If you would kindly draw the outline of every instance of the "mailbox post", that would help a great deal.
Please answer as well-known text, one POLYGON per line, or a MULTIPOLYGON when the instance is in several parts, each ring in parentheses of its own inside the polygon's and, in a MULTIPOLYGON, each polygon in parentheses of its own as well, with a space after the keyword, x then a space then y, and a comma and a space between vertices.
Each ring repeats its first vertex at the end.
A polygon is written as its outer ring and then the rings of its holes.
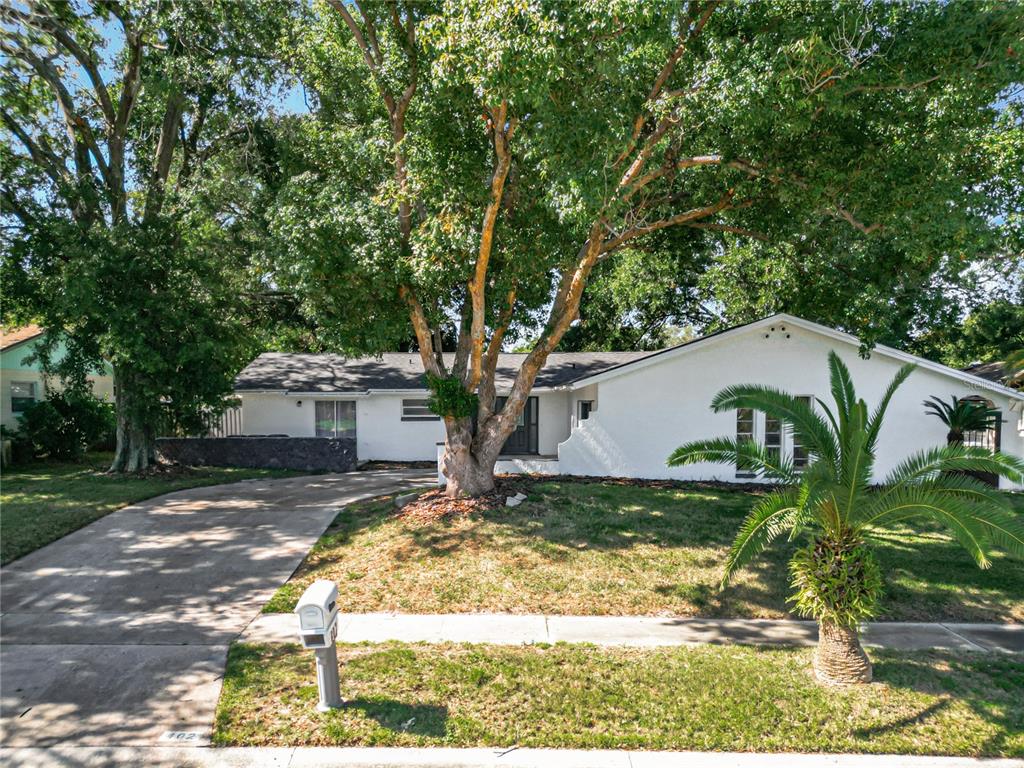
POLYGON ((295 610, 299 620, 299 634, 303 647, 315 649, 319 699, 317 710, 322 712, 341 707, 341 701, 336 648, 337 626, 337 586, 333 581, 319 580, 308 587, 299 600, 295 610))

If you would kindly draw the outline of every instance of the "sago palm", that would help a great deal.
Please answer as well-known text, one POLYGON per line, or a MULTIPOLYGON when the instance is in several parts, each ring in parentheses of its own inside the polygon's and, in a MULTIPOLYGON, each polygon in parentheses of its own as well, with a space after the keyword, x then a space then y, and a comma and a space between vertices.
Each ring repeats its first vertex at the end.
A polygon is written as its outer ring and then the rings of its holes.
POLYGON ((948 403, 937 397, 931 397, 923 402, 926 412, 940 419, 948 429, 947 444, 959 444, 964 442, 965 432, 984 431, 995 428, 1000 419, 1000 412, 977 400, 961 399, 954 395, 948 403))
POLYGON ((920 520, 936 520, 949 529, 982 568, 990 567, 989 550, 992 544, 1024 557, 1024 518, 1014 513, 1003 495, 964 473, 983 472, 1018 479, 1024 476, 1024 462, 1011 456, 958 445, 939 446, 910 456, 890 472, 879 487, 872 485, 877 442, 887 407, 897 389, 915 369, 911 364, 900 369, 872 411, 856 394, 848 369, 833 351, 828 357, 834 410, 819 399, 817 410, 807 402, 768 386, 742 385, 725 388, 712 399, 712 410, 755 409, 785 424, 796 440, 810 452, 810 461, 802 472, 795 469, 791 461, 751 440, 739 441, 725 437, 691 442, 676 449, 667 461, 671 467, 703 462, 730 463, 781 484, 756 504, 743 522, 728 555, 721 586, 779 536, 809 534, 810 542, 793 557, 790 567, 796 611, 819 621, 819 640, 813 665, 820 680, 839 683, 868 682, 871 678, 871 666, 859 643, 858 625, 875 614, 882 590, 881 572, 867 544, 872 534, 889 526, 910 524, 920 520))

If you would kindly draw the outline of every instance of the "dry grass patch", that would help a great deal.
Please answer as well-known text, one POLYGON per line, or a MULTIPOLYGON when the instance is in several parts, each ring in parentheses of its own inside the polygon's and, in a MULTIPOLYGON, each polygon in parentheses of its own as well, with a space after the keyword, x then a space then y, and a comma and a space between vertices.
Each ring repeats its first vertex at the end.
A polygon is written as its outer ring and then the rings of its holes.
MULTIPOLYGON (((755 492, 710 486, 648 487, 614 483, 580 483, 557 480, 537 482, 528 487, 529 499, 517 508, 499 507, 451 515, 396 513, 388 498, 344 509, 296 573, 267 606, 267 612, 290 611, 304 588, 314 579, 327 578, 339 583, 341 611, 390 611, 419 613, 498 612, 585 615, 652 615, 777 618, 787 616, 787 562, 795 543, 770 550, 722 593, 717 589, 726 552, 738 525, 756 498, 755 492)), ((877 550, 888 582, 883 618, 897 620, 1024 621, 1024 567, 1006 557, 998 557, 992 569, 980 572, 960 547, 941 531, 930 530, 880 538, 877 550)))
POLYGON ((493 746, 802 752, 848 752, 1024 756, 1024 663, 1017 657, 978 654, 873 652, 878 683, 849 689, 826 688, 812 681, 809 649, 771 650, 730 646, 659 649, 605 649, 579 645, 527 646, 414 645, 394 643, 381 646, 341 645, 339 650, 344 708, 323 715, 314 711, 317 697, 312 655, 294 646, 235 645, 231 650, 215 727, 215 743, 225 745, 493 746))

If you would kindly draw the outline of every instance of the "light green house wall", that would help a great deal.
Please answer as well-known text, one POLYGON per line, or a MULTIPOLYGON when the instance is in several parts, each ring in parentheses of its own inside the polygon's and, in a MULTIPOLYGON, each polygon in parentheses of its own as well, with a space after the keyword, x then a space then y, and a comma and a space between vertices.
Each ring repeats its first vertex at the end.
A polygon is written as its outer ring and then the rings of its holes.
MULTIPOLYGON (((32 356, 37 339, 30 339, 0 351, 0 422, 7 428, 16 429, 18 425, 18 414, 14 412, 12 404, 12 384, 23 383, 31 383, 34 387, 36 399, 44 399, 47 388, 59 388, 60 382, 52 377, 45 377, 38 359, 25 361, 32 356)), ((102 375, 92 375, 88 377, 97 396, 109 400, 113 400, 113 383, 112 372, 108 365, 102 375)), ((64 343, 60 342, 54 352, 54 360, 59 361, 65 353, 64 343)))

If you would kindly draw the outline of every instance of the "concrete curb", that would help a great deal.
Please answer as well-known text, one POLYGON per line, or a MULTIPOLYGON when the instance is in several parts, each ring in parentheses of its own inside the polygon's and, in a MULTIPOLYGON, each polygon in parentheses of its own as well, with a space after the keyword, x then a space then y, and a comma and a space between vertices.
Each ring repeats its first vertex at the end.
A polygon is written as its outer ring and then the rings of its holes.
POLYGON ((53 767, 100 768, 144 765, 148 768, 237 768, 242 765, 257 768, 322 768, 344 766, 351 768, 671 768, 833 768, 837 766, 858 768, 1022 768, 1024 760, 885 755, 809 754, 780 753, 776 754, 685 752, 653 752, 606 750, 406 748, 260 748, 114 747, 55 747, 51 748, 0 749, 0 762, 11 768, 46 768, 53 767))
MULTIPOLYGON (((340 614, 338 642, 385 642, 389 641, 479 643, 510 645, 565 642, 615 646, 652 647, 709 644, 812 646, 817 640, 816 624, 809 621, 597 616, 557 616, 497 614, 439 614, 425 615, 382 613, 340 614)), ((863 632, 865 646, 901 650, 934 649, 1024 653, 1024 624, 987 624, 880 622, 867 625, 863 632)), ((295 642, 295 618, 290 614, 261 614, 243 631, 240 641, 264 643, 295 642)))

